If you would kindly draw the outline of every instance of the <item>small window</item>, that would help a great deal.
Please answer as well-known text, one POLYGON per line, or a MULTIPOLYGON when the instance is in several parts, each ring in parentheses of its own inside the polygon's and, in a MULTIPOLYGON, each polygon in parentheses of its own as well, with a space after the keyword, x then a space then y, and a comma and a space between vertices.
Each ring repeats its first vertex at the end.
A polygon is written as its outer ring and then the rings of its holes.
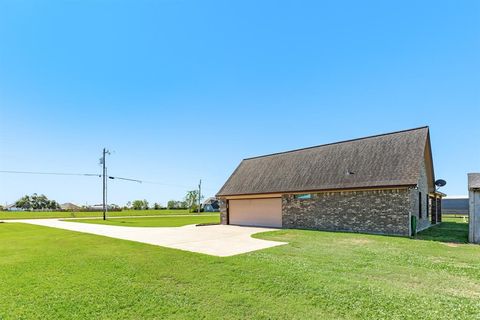
POLYGON ((297 194, 293 196, 295 197, 293 198, 303 200, 307 199, 311 199, 312 197, 312 195, 310 194, 297 194))
POLYGON ((422 217, 422 194, 423 193, 419 192, 419 203, 418 201, 419 205, 419 219, 423 218, 422 217))

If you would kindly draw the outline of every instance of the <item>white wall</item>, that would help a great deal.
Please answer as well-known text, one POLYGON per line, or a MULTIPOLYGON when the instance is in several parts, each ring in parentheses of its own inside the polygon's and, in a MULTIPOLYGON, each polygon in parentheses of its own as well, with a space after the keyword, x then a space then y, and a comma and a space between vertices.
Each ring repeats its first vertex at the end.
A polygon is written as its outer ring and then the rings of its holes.
POLYGON ((480 179, 480 174, 469 174, 469 242, 476 243, 480 244, 480 188, 478 182, 480 179))
POLYGON ((480 243, 480 190, 470 190, 470 201, 469 206, 470 210, 469 219, 469 241, 473 243, 480 243))

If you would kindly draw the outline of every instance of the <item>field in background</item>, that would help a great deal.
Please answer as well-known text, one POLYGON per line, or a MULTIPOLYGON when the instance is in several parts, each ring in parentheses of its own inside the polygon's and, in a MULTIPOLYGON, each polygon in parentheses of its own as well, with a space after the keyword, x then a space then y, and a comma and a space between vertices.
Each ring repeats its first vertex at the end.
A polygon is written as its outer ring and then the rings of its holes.
MULTIPOLYGON (((20 211, 0 211, 0 219, 21 219, 44 218, 60 218, 95 217, 100 217, 104 214, 101 212, 77 212, 55 211, 38 212, 20 211)), ((194 215, 198 213, 191 213, 187 210, 180 209, 182 210, 134 210, 112 211, 107 213, 109 217, 138 216, 179 215, 194 215)), ((202 212, 201 215, 206 214, 220 214, 218 213, 214 213, 202 212)))
POLYGON ((153 217, 120 218, 110 218, 105 221, 101 219, 89 219, 67 220, 68 221, 108 225, 136 227, 176 227, 193 224, 204 224, 206 223, 211 224, 220 222, 220 218, 218 214, 210 215, 205 214, 200 216, 192 216, 188 215, 182 216, 168 216, 168 215, 153 217))

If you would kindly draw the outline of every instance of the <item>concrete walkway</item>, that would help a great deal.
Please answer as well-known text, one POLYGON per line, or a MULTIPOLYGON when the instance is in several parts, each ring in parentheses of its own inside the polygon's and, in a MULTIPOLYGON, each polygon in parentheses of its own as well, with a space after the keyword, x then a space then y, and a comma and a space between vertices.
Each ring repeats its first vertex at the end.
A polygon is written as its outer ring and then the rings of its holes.
POLYGON ((24 219, 20 220, 4 220, 4 222, 26 223, 36 225, 56 228, 99 235, 120 239, 128 240, 177 249, 194 252, 223 257, 236 255, 253 251, 286 244, 285 242, 270 241, 252 238, 251 235, 257 233, 276 230, 277 229, 223 225, 200 226, 190 225, 179 227, 128 227, 60 221, 59 219, 24 219))

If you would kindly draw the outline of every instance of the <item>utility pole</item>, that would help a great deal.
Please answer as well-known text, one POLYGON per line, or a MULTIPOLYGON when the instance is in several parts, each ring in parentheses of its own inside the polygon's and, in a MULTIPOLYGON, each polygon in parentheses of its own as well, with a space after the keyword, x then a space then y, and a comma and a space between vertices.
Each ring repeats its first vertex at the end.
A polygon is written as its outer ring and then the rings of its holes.
POLYGON ((108 214, 108 177, 109 179, 108 173, 108 169, 109 168, 105 167, 105 208, 105 218, 108 214))
POLYGON ((106 158, 106 154, 110 154, 110 152, 104 148, 103 147, 102 159, 101 157, 100 161, 102 165, 102 172, 103 192, 103 220, 106 220, 107 210, 107 205, 108 207, 107 200, 107 183, 108 175, 107 177, 106 158))
POLYGON ((106 150, 107 149, 103 148, 102 161, 102 172, 103 190, 103 220, 106 220, 106 177, 106 150))
POLYGON ((202 183, 201 178, 198 186, 199 187, 198 194, 198 214, 200 214, 201 208, 201 181, 202 183))

